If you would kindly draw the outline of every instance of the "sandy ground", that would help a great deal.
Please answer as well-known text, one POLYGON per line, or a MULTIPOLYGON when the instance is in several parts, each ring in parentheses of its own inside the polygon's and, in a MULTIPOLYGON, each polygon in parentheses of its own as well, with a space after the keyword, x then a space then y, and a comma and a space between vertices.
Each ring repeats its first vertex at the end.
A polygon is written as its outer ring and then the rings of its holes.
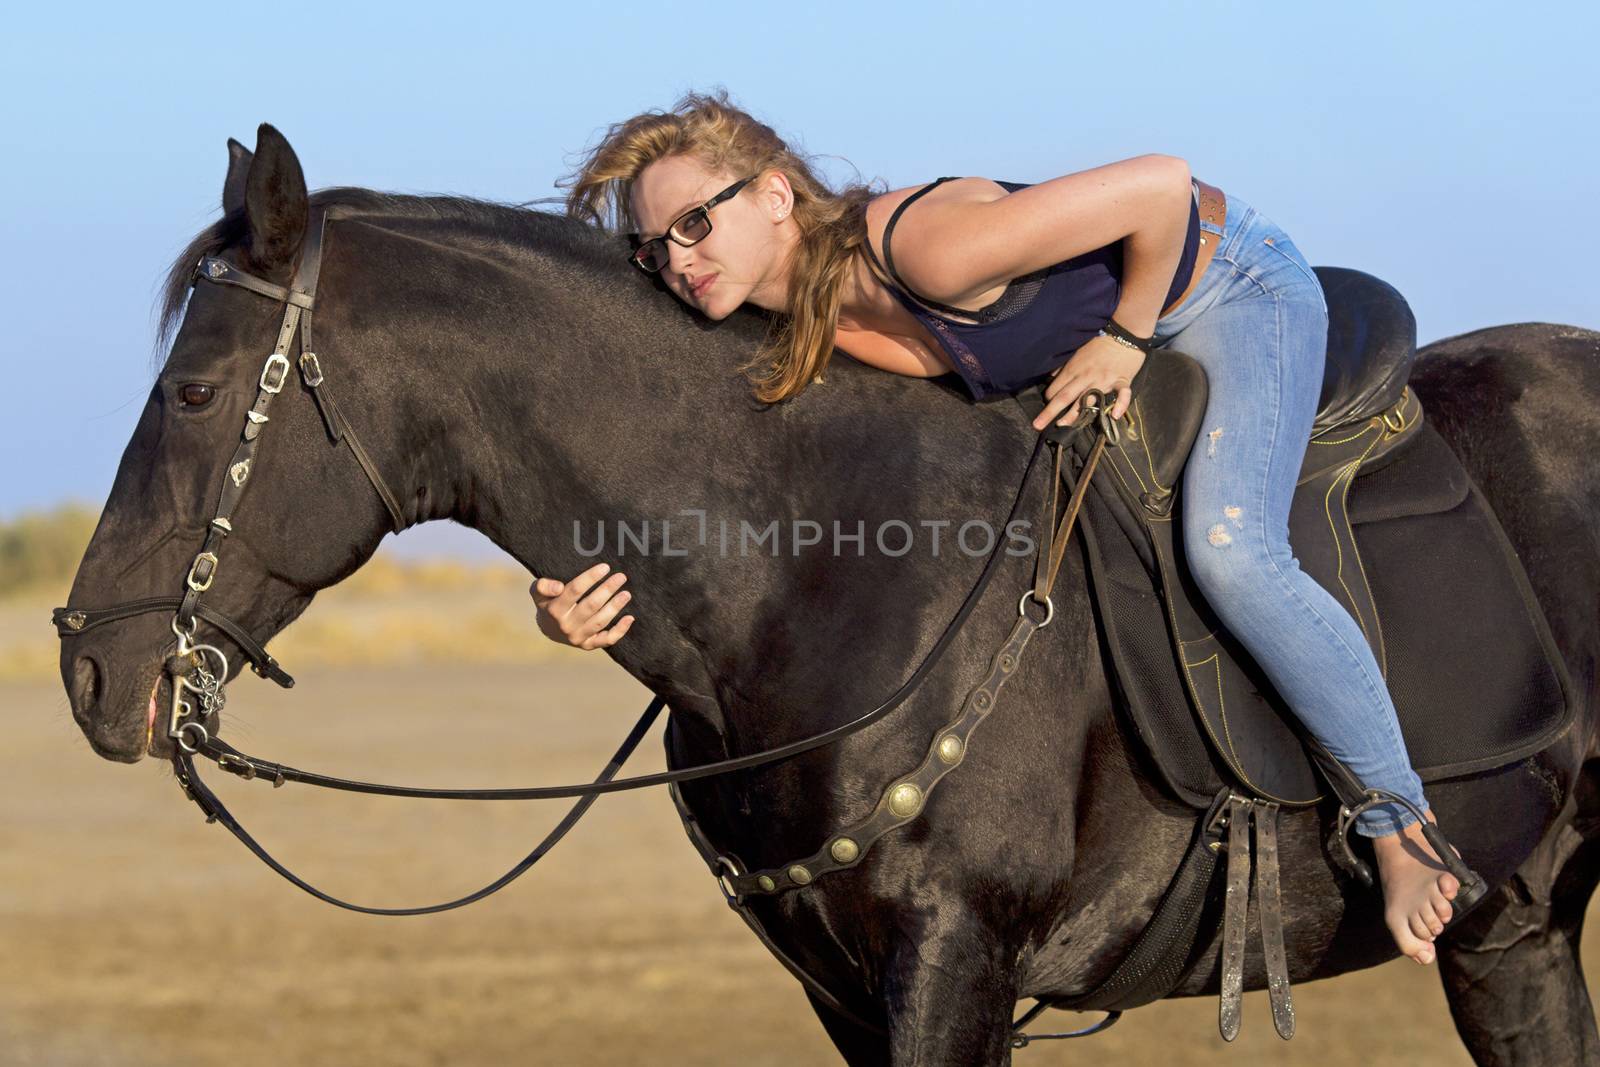
MULTIPOLYGON (((183 799, 165 764, 114 765, 94 757, 75 728, 58 683, 15 681, 0 684, 6 728, 0 806, 0 1062, 11 1065, 322 1064, 824 1064, 840 1062, 794 981, 725 906, 660 788, 603 797, 557 850, 500 895, 460 911, 422 918, 373 918, 333 909, 288 886, 183 799)), ((528 665, 301 668, 298 687, 287 693, 249 676, 230 691, 228 737, 248 751, 340 775, 436 785, 552 784, 592 779, 649 696, 601 654, 528 665)), ((425 904, 474 889, 516 862, 571 803, 480 804, 410 801, 241 782, 213 771, 207 776, 252 831, 287 864, 332 892, 383 905, 425 904)), ((1078 1042, 1047 1042, 1016 1053, 1017 1063, 1168 1063, 1178 1049, 1189 1064, 1466 1064, 1433 969, 1398 960, 1380 969, 1294 989, 1299 1035, 1286 1044, 1273 1033, 1264 992, 1246 995, 1244 1032, 1231 1046, 1217 1036, 1215 999, 1166 1002, 1129 1013, 1109 1032, 1078 1042)), ((660 722, 623 773, 662 769, 660 722)), ((1049 1012, 1032 1029, 1069 1030, 1098 1016, 1049 1012)))

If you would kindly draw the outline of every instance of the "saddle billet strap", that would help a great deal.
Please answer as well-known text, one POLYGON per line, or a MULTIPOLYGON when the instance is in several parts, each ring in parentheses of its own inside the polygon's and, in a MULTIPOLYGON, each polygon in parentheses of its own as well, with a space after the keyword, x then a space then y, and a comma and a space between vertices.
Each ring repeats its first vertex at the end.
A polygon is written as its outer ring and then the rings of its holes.
MULTIPOLYGON (((219 821, 254 854, 283 878, 315 898, 344 909, 367 914, 394 916, 430 914, 455 909, 480 900, 505 887, 530 868, 574 826, 598 797, 598 792, 582 796, 561 820, 530 853, 499 878, 473 893, 440 904, 405 908, 383 908, 353 904, 319 890, 284 867, 242 827, 220 799, 200 778, 190 755, 181 744, 175 744, 172 759, 178 781, 185 794, 199 806, 209 822, 219 821)), ((665 699, 658 696, 652 701, 594 782, 601 783, 610 781, 639 744, 665 704, 665 699)), ((253 778, 254 773, 235 772, 253 778)))
POLYGON ((1227 883, 1221 954, 1219 1029, 1224 1040, 1234 1041, 1241 1026, 1243 973, 1252 863, 1249 823, 1254 822, 1254 886, 1270 1002, 1276 1031, 1285 1040, 1293 1038, 1295 1022, 1284 942, 1276 827, 1280 807, 1277 802, 1231 795, 1229 802, 1229 821, 1227 883))
MULTIPOLYGON (((140 599, 105 608, 93 609, 55 608, 51 614, 60 636, 72 636, 106 623, 157 611, 176 611, 183 599, 176 595, 140 599)), ((293 688, 294 680, 261 645, 240 626, 224 614, 204 603, 198 603, 194 609, 199 618, 222 630, 242 651, 258 675, 285 688, 293 688)))
POLYGON ((1232 1042, 1239 1032, 1242 1004, 1243 969, 1251 858, 1248 822, 1252 808, 1251 800, 1234 795, 1229 797, 1227 851, 1226 896, 1221 953, 1221 969, 1219 1015, 1219 1029, 1223 1039, 1232 1042))
POLYGON ((1256 857, 1255 886, 1270 1002, 1276 1032, 1287 1041, 1294 1036, 1295 1020, 1283 935, 1283 920, 1276 832, 1279 807, 1278 802, 1257 800, 1254 819, 1256 857))

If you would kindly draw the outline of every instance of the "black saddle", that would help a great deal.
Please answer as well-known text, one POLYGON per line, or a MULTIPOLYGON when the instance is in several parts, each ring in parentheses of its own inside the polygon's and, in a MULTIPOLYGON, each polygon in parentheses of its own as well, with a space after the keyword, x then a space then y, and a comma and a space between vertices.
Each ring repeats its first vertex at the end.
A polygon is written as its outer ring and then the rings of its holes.
MULTIPOLYGON (((1415 319, 1394 288, 1362 271, 1317 266, 1331 316, 1327 368, 1321 400, 1291 512, 1290 540, 1302 568, 1338 599, 1361 625, 1395 700, 1408 751, 1425 782, 1505 765, 1544 748, 1565 728, 1576 708, 1568 675, 1525 574, 1494 514, 1450 448, 1424 419, 1419 399, 1405 386, 1415 354, 1415 319)), ((1095 600, 1124 708, 1170 791, 1198 809, 1207 809, 1222 786, 1288 806, 1306 806, 1324 799, 1317 772, 1344 797, 1360 795, 1360 782, 1306 731, 1246 652, 1212 613, 1188 572, 1181 545, 1182 471, 1200 430, 1208 395, 1205 373, 1193 359, 1165 348, 1148 357, 1133 384, 1134 400, 1092 480, 1081 520, 1095 600)), ((1089 434, 1053 427, 1046 432, 1072 449, 1062 476, 1074 481, 1091 444, 1089 434)), ((1045 405, 1042 386, 1015 396, 1031 420, 1045 405)))

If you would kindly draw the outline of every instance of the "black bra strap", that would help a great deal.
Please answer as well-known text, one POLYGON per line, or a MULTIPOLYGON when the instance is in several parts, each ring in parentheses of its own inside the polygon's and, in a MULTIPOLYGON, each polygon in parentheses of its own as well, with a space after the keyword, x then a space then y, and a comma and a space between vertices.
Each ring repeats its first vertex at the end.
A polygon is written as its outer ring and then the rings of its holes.
MULTIPOLYGON (((945 181, 954 180, 956 176, 945 176, 940 178, 907 197, 893 212, 886 226, 882 242, 885 263, 888 273, 907 293, 932 306, 943 307, 936 302, 929 301, 918 295, 907 286, 895 270, 890 243, 892 232, 901 215, 913 202, 945 181)), ((959 312, 963 314, 971 314, 967 312, 959 312)))

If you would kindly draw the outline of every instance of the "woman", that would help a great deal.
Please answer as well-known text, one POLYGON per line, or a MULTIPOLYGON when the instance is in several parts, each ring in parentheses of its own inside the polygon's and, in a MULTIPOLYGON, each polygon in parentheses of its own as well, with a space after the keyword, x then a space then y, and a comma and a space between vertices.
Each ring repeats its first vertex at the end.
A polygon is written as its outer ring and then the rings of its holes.
MULTIPOLYGON (((1243 200, 1206 187, 1209 219, 1201 219, 1200 189, 1182 159, 1151 154, 1030 186, 967 176, 880 193, 859 184, 834 193, 772 130, 728 102, 724 93, 686 95, 669 113, 649 112, 613 126, 568 183, 568 215, 604 226, 608 201, 618 229, 636 234, 634 265, 659 277, 680 300, 717 321, 747 302, 774 312, 775 332, 750 364, 757 397, 771 403, 795 396, 821 376, 835 348, 868 365, 918 378, 956 373, 977 401, 1045 381, 1048 404, 1032 424, 1071 423, 1084 390, 1116 391, 1112 415, 1120 419, 1131 400, 1129 384, 1151 347, 1170 345, 1202 362, 1211 386, 1203 433, 1184 475, 1184 546, 1195 578, 1211 604, 1310 730, 1367 785, 1403 795, 1435 822, 1406 752, 1385 680, 1355 619, 1299 567, 1287 542, 1289 507, 1318 404, 1326 354, 1327 308, 1316 276, 1285 233, 1243 200)), ((1428 964, 1458 888, 1404 806, 1387 802, 1359 815, 1356 830, 1374 839, 1390 931, 1403 954, 1428 964)), ((610 625, 630 596, 602 562, 566 583, 541 577, 533 585, 540 629, 552 639, 587 649, 608 647, 627 633, 632 615, 610 625)))

